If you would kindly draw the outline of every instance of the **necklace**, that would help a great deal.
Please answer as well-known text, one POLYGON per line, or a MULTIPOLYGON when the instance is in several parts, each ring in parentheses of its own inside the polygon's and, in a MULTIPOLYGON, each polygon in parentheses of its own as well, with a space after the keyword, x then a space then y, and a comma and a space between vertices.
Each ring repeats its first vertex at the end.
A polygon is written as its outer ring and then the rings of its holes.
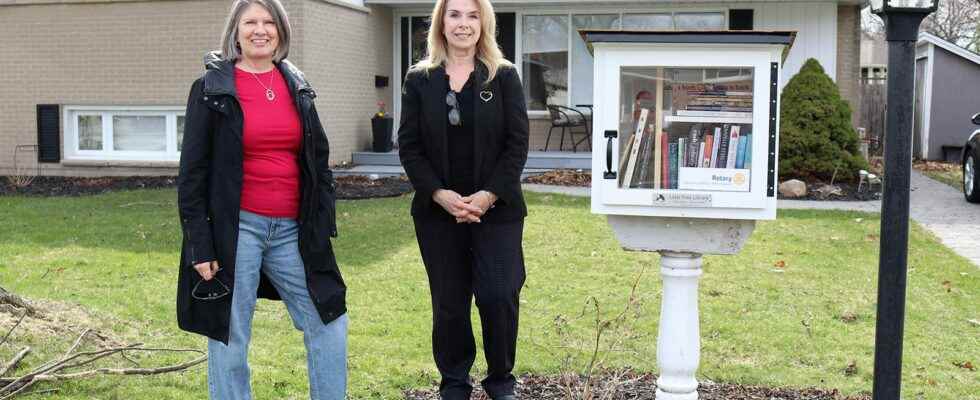
POLYGON ((259 82, 262 87, 266 89, 265 93, 268 100, 272 102, 275 98, 275 94, 271 87, 274 81, 275 73, 271 74, 270 82, 268 86, 263 83, 254 72, 249 71, 252 76, 259 82))

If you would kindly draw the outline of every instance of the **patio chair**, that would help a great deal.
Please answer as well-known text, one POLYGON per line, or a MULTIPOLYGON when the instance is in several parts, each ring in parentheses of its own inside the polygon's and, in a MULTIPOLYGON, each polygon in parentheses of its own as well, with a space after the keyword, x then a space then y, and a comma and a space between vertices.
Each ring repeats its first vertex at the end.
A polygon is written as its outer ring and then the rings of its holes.
POLYGON ((587 140, 591 149, 591 135, 589 127, 589 122, 584 113, 576 109, 570 107, 555 105, 547 105, 551 120, 551 126, 548 133, 545 146, 541 151, 547 151, 550 143, 550 139, 554 129, 561 128, 561 134, 559 146, 559 151, 563 151, 563 146, 566 133, 568 133, 573 152, 577 152, 577 146, 587 140), (575 134, 581 134, 585 136, 575 141, 575 134), (577 132, 576 128, 582 128, 577 132))

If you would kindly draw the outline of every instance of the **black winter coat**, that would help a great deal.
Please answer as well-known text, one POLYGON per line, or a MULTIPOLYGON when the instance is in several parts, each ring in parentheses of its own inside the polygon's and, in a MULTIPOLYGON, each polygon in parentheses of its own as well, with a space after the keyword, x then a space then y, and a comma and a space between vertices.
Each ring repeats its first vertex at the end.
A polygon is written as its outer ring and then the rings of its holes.
MULTIPOLYGON (((488 72, 482 62, 476 62, 475 83, 471 87, 474 104, 474 178, 477 189, 487 190, 499 197, 494 207, 481 217, 483 223, 510 222, 526 218, 527 210, 520 184, 520 177, 528 157, 528 119, 522 84, 515 68, 510 66, 501 66, 493 80, 486 84, 488 72)), ((402 92, 401 121, 398 134, 400 160, 415 190, 411 211, 414 218, 422 221, 454 218, 432 199, 432 194, 438 189, 448 188, 450 173, 447 132, 448 112, 446 101, 449 85, 445 69, 440 66, 430 70, 412 69, 407 73, 402 92)))
MULTIPOLYGON (((242 148, 243 112, 237 99, 234 78, 234 63, 220 60, 213 52, 206 57, 206 72, 192 84, 186 108, 183 146, 178 179, 178 204, 183 234, 177 289, 177 317, 179 328, 227 343, 232 294, 213 300, 199 300, 191 296, 192 287, 203 278, 192 267, 197 263, 218 260, 221 270, 215 275, 233 291, 243 170, 242 148)), ((287 60, 275 64, 287 83, 301 120, 303 134, 299 159, 300 171, 299 249, 305 265, 308 288, 322 321, 326 323, 346 313, 345 296, 346 289, 333 253, 330 237, 336 237, 334 180, 328 165, 329 145, 314 104, 315 93, 300 71, 287 60)), ((257 296, 276 300, 281 299, 271 282, 263 274, 257 296)))

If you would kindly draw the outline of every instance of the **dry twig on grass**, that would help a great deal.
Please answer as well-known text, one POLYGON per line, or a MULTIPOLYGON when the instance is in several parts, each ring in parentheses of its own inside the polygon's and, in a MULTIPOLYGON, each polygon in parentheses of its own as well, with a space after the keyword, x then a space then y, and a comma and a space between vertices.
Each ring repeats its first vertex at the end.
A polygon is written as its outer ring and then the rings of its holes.
MULTIPOLYGON (((61 356, 43 363, 24 375, 5 377, 8 373, 15 371, 20 363, 32 350, 25 346, 10 362, 4 363, 0 362, 0 400, 8 400, 18 396, 28 394, 27 389, 39 382, 55 382, 84 379, 98 376, 117 375, 155 375, 184 370, 204 362, 208 357, 203 351, 190 349, 149 348, 140 343, 112 347, 89 351, 78 351, 88 336, 103 338, 100 334, 90 329, 85 329, 75 340, 68 350, 61 356), (77 370, 113 355, 118 355, 129 362, 136 363, 126 354, 133 352, 193 352, 201 355, 196 358, 182 363, 154 368, 120 368, 102 367, 77 370)), ((26 307, 19 320, 6 334, 0 344, 4 343, 29 313, 26 307)), ((6 299, 15 298, 20 300, 21 304, 27 304, 23 300, 4 290, 2 292, 6 299)))

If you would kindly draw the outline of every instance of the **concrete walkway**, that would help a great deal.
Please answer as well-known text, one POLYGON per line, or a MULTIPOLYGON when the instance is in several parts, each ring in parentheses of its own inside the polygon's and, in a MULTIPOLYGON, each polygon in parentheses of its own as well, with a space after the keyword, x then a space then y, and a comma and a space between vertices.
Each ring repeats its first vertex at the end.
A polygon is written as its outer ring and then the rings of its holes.
MULTIPOLYGON (((943 244, 980 267, 980 205, 966 202, 961 190, 934 180, 918 172, 913 170, 911 176, 910 217, 938 237, 943 244)), ((824 201, 778 200, 778 209, 807 209, 848 210, 870 212, 881 212, 881 201, 824 201)), ((590 195, 590 188, 529 184, 524 184, 523 188, 528 191, 586 197, 590 195)))

